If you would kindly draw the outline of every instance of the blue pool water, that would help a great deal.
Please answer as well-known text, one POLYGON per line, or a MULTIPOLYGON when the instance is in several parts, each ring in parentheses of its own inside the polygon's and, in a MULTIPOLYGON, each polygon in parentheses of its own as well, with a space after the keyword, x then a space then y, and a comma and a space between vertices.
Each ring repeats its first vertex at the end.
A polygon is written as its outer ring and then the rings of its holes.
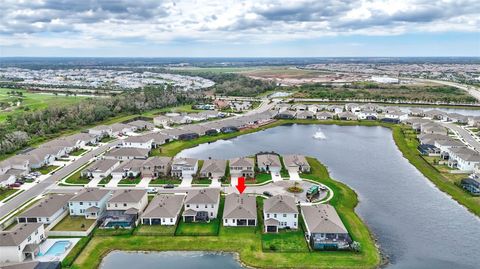
POLYGON ((125 221, 110 221, 104 226, 110 228, 118 226, 119 227, 121 227, 126 228, 131 227, 131 222, 125 221))
POLYGON ((38 256, 57 256, 61 255, 65 252, 68 247, 70 243, 69 241, 57 241, 44 253, 39 253, 38 256))

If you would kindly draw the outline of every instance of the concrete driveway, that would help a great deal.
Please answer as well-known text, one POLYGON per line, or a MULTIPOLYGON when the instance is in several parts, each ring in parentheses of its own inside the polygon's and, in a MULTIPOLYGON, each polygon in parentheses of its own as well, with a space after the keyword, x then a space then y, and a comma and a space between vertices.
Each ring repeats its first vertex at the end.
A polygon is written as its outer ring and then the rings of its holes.
POLYGON ((296 180, 294 181, 300 180, 301 180, 301 179, 297 170, 293 169, 289 169, 288 171, 290 179, 291 180, 296 180))
POLYGON ((153 179, 149 177, 144 177, 146 178, 142 178, 142 180, 135 186, 138 187, 146 188, 148 187, 150 182, 153 179))
POLYGON ((275 172, 270 172, 272 179, 273 182, 282 181, 282 178, 280 173, 278 172, 279 173, 275 172))
POLYGON ((182 179, 182 181, 180 185, 178 186, 181 187, 191 187, 192 185, 192 179, 193 181, 192 175, 184 175, 182 179))

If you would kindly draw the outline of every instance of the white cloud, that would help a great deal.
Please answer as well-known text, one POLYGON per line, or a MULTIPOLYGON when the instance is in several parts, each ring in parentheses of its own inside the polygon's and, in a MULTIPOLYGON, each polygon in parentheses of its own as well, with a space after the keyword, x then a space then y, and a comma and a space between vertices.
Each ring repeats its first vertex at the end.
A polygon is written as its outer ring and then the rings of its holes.
POLYGON ((347 0, 309 0, 285 1, 247 0, 243 1, 227 0, 184 0, 174 1, 142 0, 104 1, 88 0, 78 1, 56 0, 30 1, 4 0, 2 6, 3 11, 0 18, 0 37, 4 46, 28 46, 81 48, 96 46, 128 46, 129 42, 146 42, 162 44, 173 42, 200 42, 265 43, 277 41, 291 41, 325 36, 348 35, 397 35, 406 33, 429 32, 478 32, 480 28, 480 1, 472 0, 444 1, 410 0, 403 1, 391 0, 384 1, 374 0, 351 1, 347 0))

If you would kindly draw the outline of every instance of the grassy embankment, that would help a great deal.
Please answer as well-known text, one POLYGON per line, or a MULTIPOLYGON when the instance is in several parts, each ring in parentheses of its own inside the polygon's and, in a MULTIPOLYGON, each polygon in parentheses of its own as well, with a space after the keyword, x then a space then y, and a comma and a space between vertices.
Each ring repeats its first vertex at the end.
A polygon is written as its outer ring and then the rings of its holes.
MULTIPOLYGON (((110 236, 93 236, 89 243, 76 259, 72 268, 96 268, 104 256, 113 250, 136 251, 163 251, 172 250, 195 251, 217 251, 238 252, 242 262, 250 266, 262 268, 374 268, 378 266, 381 258, 367 227, 355 213, 354 209, 358 202, 357 195, 345 185, 330 178, 327 169, 315 159, 308 158, 313 170, 307 177, 327 185, 334 190, 335 195, 331 202, 336 208, 354 240, 361 243, 361 252, 336 251, 312 252, 305 248, 299 248, 296 252, 264 251, 264 245, 274 243, 281 247, 289 247, 290 239, 279 235, 280 241, 276 240, 272 236, 262 237, 261 228, 226 228, 221 225, 218 235, 202 236, 172 236, 168 232, 164 236, 139 235, 143 233, 148 234, 155 231, 141 227, 132 235, 110 236), (202 242, 199 244, 193 242, 202 242)), ((189 229, 188 232, 196 232, 198 229, 189 229)), ((185 227, 179 227, 181 231, 186 231, 185 227)), ((70 260, 74 257, 69 256, 66 260, 70 260)), ((205 227, 197 227, 203 231, 205 227)), ((299 242, 298 238, 294 238, 295 242, 299 242)), ((221 210, 218 217, 221 218, 221 210)))

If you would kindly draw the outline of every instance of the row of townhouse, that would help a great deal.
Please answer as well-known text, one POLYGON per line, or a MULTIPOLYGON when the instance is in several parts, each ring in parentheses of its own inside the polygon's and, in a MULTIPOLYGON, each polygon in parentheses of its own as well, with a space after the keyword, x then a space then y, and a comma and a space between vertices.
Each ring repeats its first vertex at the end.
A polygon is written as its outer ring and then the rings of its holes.
POLYGON ((97 143, 98 139, 96 136, 85 133, 76 134, 56 139, 43 144, 40 146, 24 153, 19 154, 4 161, 0 162, 0 186, 7 186, 14 183, 15 181, 28 174, 33 169, 37 169, 51 164, 56 160, 66 156, 73 151, 88 145, 93 145, 97 143))
POLYGON ((154 119, 154 125, 159 126, 166 126, 173 125, 188 124, 190 123, 204 121, 217 118, 222 118, 226 116, 226 113, 210 110, 209 110, 196 113, 174 114, 175 113, 156 116, 154 119))
POLYGON ((91 134, 101 138, 106 137, 117 137, 125 135, 129 133, 137 132, 142 131, 153 130, 155 126, 150 122, 143 120, 135 120, 130 122, 124 123, 116 123, 109 125, 100 125, 93 127, 88 130, 90 135, 91 134))
MULTIPOLYGON (((93 162, 81 172, 81 176, 93 179, 101 179, 110 176, 115 179, 118 178, 134 178, 139 176, 152 178, 156 178, 160 176, 169 175, 179 178, 191 177, 198 174, 198 177, 218 179, 226 175, 227 160, 219 160, 209 159, 204 161, 200 171, 198 160, 193 158, 182 158, 180 157, 173 159, 169 157, 149 157, 149 150, 141 148, 130 148, 122 147, 120 148, 115 148, 108 152, 100 159, 93 162)), ((270 172, 279 173, 282 168, 282 163, 279 155, 266 153, 261 153, 256 155, 257 160, 256 165, 254 158, 244 157, 235 158, 228 160, 228 165, 231 177, 247 177, 251 178, 255 176, 255 166, 262 172, 270 172)), ((310 169, 308 162, 304 156, 295 154, 283 155, 283 164, 287 170, 299 172, 308 172, 310 169)))

